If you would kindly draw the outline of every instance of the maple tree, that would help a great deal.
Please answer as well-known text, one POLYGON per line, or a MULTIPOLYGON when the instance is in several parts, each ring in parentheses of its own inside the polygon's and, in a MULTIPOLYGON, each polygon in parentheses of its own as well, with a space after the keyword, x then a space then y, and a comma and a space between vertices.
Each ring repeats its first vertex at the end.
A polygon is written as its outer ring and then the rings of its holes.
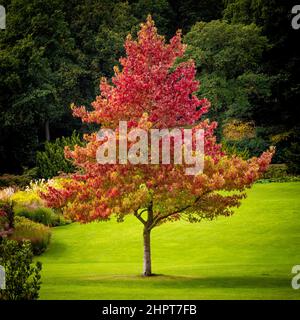
MULTIPOLYGON (((230 216, 245 196, 245 189, 251 186, 267 168, 272 158, 273 150, 266 151, 259 157, 244 160, 236 156, 226 155, 216 140, 214 133, 217 123, 198 119, 209 110, 209 102, 205 99, 198 99, 194 93, 200 84, 195 79, 195 67, 193 61, 175 63, 176 59, 184 54, 185 48, 181 41, 180 31, 167 44, 162 36, 158 35, 153 21, 149 15, 146 23, 142 24, 136 41, 128 36, 125 43, 126 57, 120 59, 122 70, 114 67, 115 75, 110 84, 104 77, 99 85, 101 93, 92 104, 93 110, 89 111, 84 107, 73 107, 73 113, 85 122, 95 123, 107 128, 117 128, 119 121, 128 121, 128 128, 140 128, 144 130, 168 128, 180 128, 187 126, 193 130, 204 129, 204 170, 195 175, 186 175, 184 164, 157 164, 129 163, 101 164, 96 161, 97 150, 104 141, 97 139, 96 133, 85 136, 86 146, 75 146, 73 150, 66 148, 65 153, 67 158, 72 160, 79 170, 63 181, 60 187, 49 186, 42 196, 50 206, 63 209, 65 216, 84 223, 95 220, 108 219, 114 214, 121 223, 127 215, 134 215, 143 225, 144 253, 144 264, 143 275, 152 276, 150 238, 152 229, 168 221, 183 219, 192 222, 198 222, 204 219, 213 219, 219 216, 230 216)), ((171 154, 174 154, 174 144, 171 144, 171 154)), ((128 149, 133 145, 132 141, 127 145, 128 149)))

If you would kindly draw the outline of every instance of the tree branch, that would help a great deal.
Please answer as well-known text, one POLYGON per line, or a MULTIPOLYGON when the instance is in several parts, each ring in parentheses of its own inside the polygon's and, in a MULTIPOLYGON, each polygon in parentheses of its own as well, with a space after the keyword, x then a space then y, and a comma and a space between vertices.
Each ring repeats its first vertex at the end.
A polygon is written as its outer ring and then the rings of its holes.
POLYGON ((146 225, 146 221, 141 217, 141 212, 139 215, 137 211, 135 211, 134 213, 134 217, 135 215, 137 219, 145 225, 146 225))
POLYGON ((188 205, 173 212, 166 214, 162 216, 156 216, 154 219, 152 224, 151 225, 151 229, 153 229, 158 223, 164 219, 165 219, 175 214, 181 213, 182 212, 196 204, 200 199, 200 195, 199 197, 197 197, 193 203, 188 205))
POLYGON ((144 212, 148 211, 148 208, 145 208, 141 210, 138 214, 140 217, 144 212))

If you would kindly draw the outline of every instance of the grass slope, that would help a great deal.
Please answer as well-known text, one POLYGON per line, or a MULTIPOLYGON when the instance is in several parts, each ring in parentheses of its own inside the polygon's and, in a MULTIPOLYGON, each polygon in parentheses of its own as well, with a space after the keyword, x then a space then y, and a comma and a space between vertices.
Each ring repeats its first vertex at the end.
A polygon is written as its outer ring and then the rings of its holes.
POLYGON ((293 265, 300 264, 300 183, 274 183, 270 184, 256 184, 248 193, 248 197, 232 217, 193 224, 182 222, 165 224, 153 230, 152 239, 153 271, 161 276, 146 278, 141 278, 142 264, 142 225, 133 217, 127 219, 124 223, 108 222, 93 223, 84 225, 74 224, 53 229, 52 243, 48 251, 38 258, 43 264, 41 299, 300 299, 300 290, 292 290, 291 283, 292 276, 291 271, 293 265))

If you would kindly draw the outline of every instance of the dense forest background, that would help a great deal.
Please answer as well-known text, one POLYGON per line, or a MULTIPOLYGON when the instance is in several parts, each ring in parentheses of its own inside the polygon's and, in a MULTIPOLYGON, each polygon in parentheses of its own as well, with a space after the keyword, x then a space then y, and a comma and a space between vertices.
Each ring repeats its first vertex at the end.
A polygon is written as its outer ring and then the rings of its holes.
MULTIPOLYGON (((291 173, 300 174, 300 128, 296 110, 300 100, 300 54, 299 50, 300 30, 294 30, 291 25, 293 2, 281 0, 143 0, 130 1, 92 0, 5 0, 1 3, 6 9, 6 30, 0 30, 0 173, 21 173, 36 166, 45 148, 51 149, 46 142, 63 136, 68 137, 75 131, 72 137, 65 139, 66 143, 77 141, 82 133, 92 129, 72 117, 70 107, 71 103, 88 106, 99 92, 99 80, 101 76, 112 77, 113 67, 124 53, 123 44, 127 33, 135 35, 140 23, 151 13, 160 33, 169 39, 178 29, 182 29, 184 42, 188 45, 184 59, 194 58, 197 68, 197 76, 202 83, 197 95, 209 98, 212 104, 208 117, 219 122, 218 137, 229 151, 233 150, 247 157, 259 154, 270 145, 276 145, 275 163, 286 163, 291 173)), ((63 148, 55 148, 57 153, 63 148)))

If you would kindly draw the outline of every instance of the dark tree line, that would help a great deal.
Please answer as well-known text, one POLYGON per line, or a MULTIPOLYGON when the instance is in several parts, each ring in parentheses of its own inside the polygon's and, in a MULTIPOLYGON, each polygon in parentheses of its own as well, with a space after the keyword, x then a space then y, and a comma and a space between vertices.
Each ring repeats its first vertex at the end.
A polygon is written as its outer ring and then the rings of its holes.
POLYGON ((44 148, 45 141, 71 135, 74 130, 81 131, 89 130, 71 116, 70 106, 71 102, 88 105, 99 92, 98 85, 100 76, 111 76, 120 56, 124 54, 123 45, 124 39, 129 32, 135 34, 141 21, 150 13, 155 21, 160 33, 170 38, 178 28, 182 29, 188 47, 186 58, 194 57, 198 70, 198 77, 202 84, 199 95, 207 97, 213 102, 209 117, 220 122, 219 137, 222 138, 222 128, 233 119, 253 124, 256 137, 233 142, 241 149, 246 148, 253 154, 260 152, 270 144, 277 144, 276 162, 285 162, 299 154, 297 106, 300 90, 299 78, 300 56, 298 46, 300 30, 293 30, 291 24, 293 4, 286 1, 262 0, 202 0, 133 0, 127 1, 95 0, 3 0, 7 15, 6 30, 0 30, 0 172, 20 173, 26 168, 36 166, 36 153, 44 148))

